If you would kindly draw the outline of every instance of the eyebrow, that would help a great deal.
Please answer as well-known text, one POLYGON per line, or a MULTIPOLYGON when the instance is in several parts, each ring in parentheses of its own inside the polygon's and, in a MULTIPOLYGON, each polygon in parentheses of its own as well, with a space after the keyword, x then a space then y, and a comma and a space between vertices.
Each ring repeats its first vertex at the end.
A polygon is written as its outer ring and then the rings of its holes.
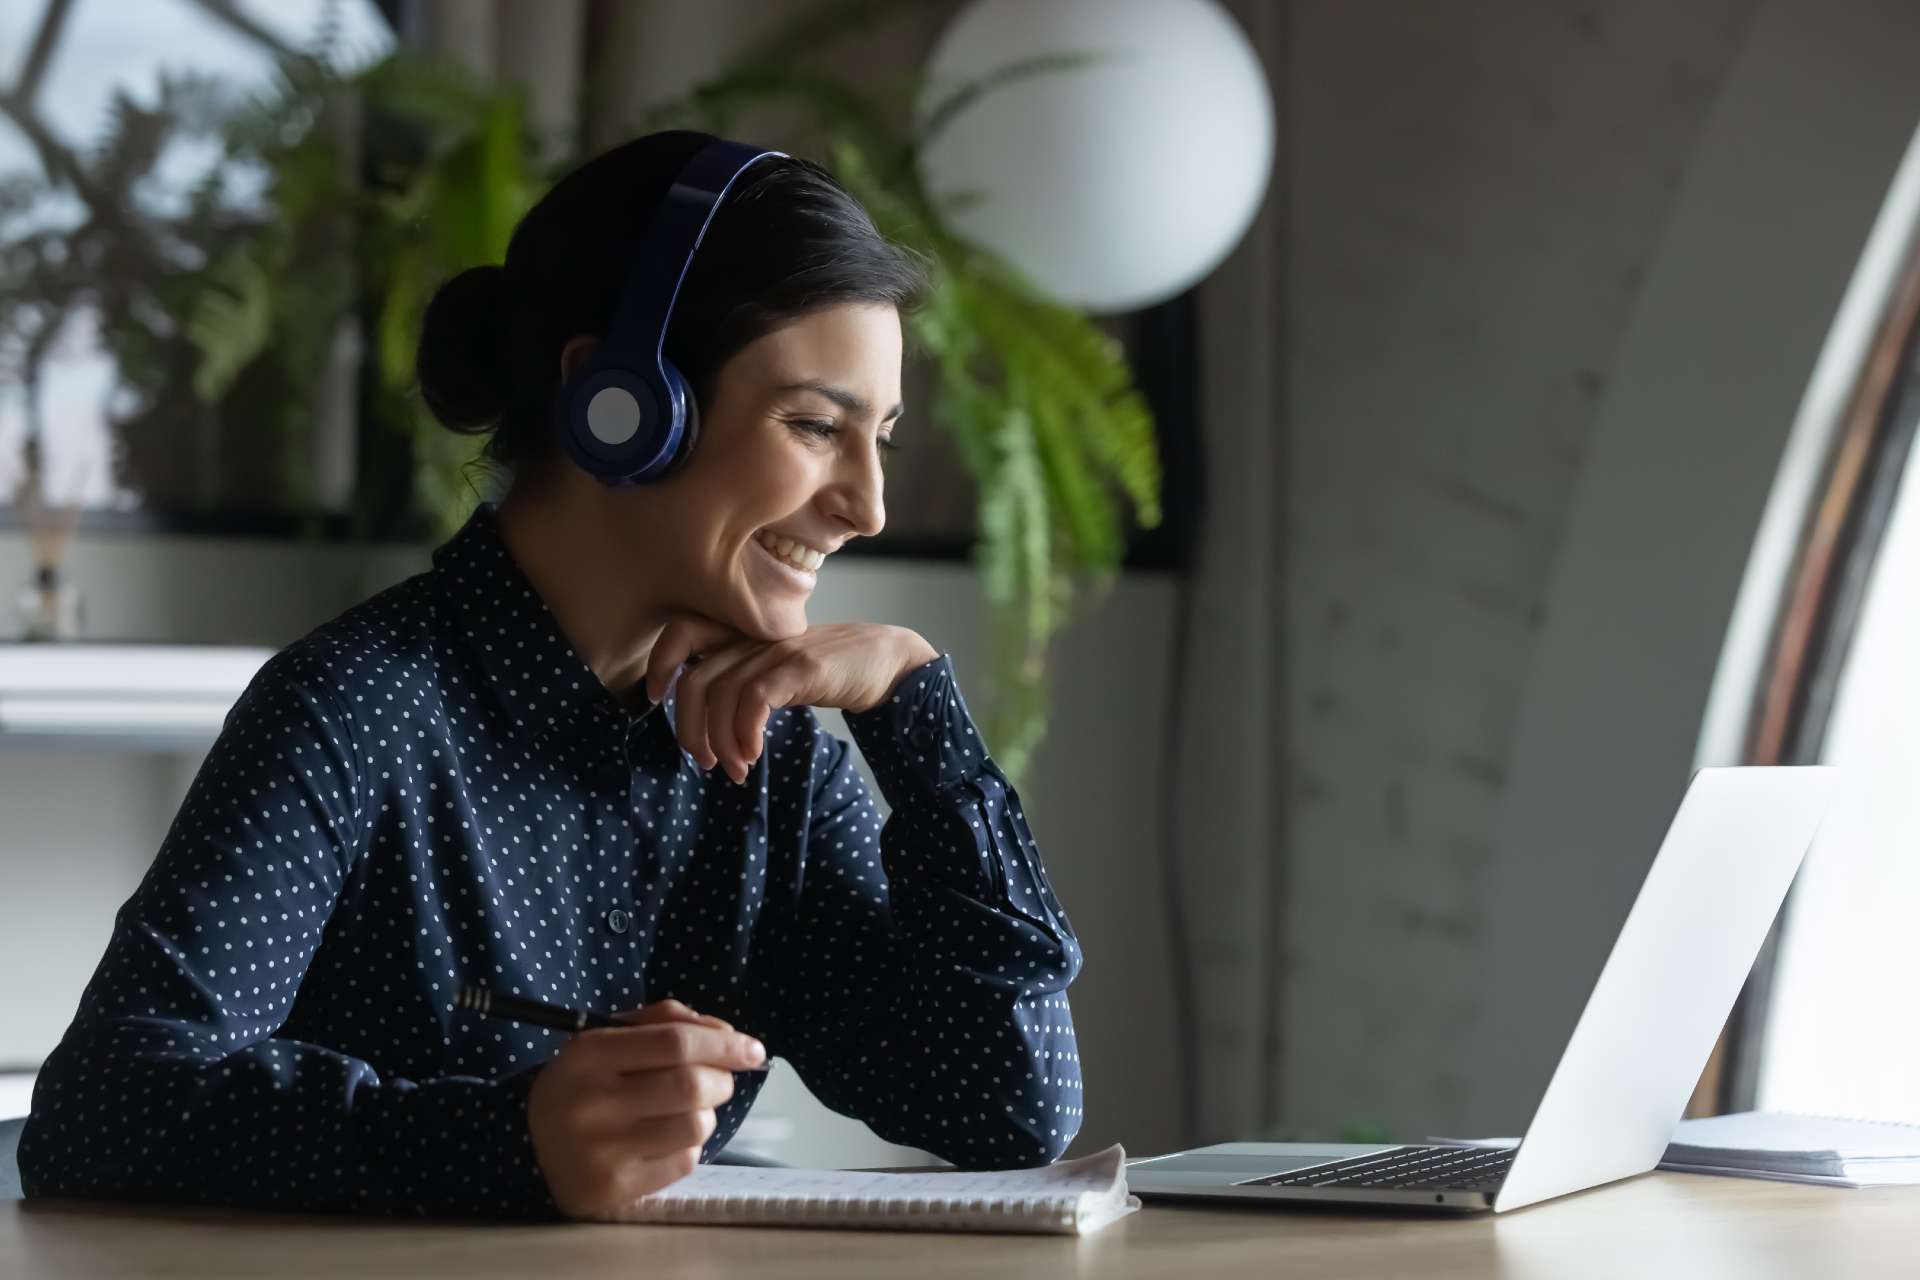
MULTIPOLYGON (((833 401, 848 412, 864 416, 871 413, 872 405, 867 399, 849 390, 815 378, 784 384, 777 389, 783 392, 804 391, 812 392, 833 401)), ((881 420, 883 424, 899 417, 904 411, 903 403, 896 403, 881 420)))

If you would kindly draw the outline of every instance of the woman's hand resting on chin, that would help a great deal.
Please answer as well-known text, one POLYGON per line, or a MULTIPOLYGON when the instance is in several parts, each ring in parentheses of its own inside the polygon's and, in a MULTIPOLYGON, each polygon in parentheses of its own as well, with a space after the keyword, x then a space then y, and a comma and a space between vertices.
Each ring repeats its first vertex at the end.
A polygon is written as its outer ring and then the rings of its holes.
POLYGON ((742 784, 763 749, 765 728, 773 710, 795 704, 865 712, 885 700, 905 675, 940 656, 923 637, 904 627, 867 623, 815 625, 796 638, 774 641, 754 640, 709 619, 686 615, 666 626, 652 650, 646 675, 647 697, 659 703, 677 667, 688 664, 677 684, 675 725, 679 742, 704 769, 720 764, 731 779, 742 784))

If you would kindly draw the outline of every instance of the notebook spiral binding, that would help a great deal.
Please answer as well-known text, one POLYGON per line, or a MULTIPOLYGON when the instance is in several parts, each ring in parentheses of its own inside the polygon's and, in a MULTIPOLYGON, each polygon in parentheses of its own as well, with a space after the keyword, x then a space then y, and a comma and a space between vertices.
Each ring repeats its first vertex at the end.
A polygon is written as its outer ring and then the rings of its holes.
POLYGON ((665 1222, 783 1222, 831 1226, 840 1221, 879 1218, 910 1220, 923 1218, 929 1228, 949 1228, 989 1219, 1048 1220, 1070 1225, 1079 1215, 1079 1195, 1013 1202, 985 1197, 934 1197, 834 1199, 819 1197, 802 1198, 756 1195, 730 1195, 660 1202, 646 1216, 649 1220, 665 1222))

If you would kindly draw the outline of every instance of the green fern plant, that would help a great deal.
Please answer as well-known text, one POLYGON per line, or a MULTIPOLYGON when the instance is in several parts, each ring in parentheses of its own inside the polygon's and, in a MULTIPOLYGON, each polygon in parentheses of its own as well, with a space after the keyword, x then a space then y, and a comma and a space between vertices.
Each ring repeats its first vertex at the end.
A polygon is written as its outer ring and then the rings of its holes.
POLYGON ((459 529, 479 495, 469 480, 480 451, 477 440, 442 430, 427 417, 413 392, 415 353, 424 307, 441 281, 470 266, 502 262, 514 227, 548 184, 550 176, 538 167, 519 92, 482 83, 453 68, 394 60, 375 70, 383 104, 427 126, 428 153, 408 180, 384 198, 380 250, 385 284, 375 337, 381 388, 414 443, 416 500, 442 539, 459 529))
POLYGON ((229 108, 221 123, 225 170, 250 166, 266 176, 265 197, 258 212, 228 228, 191 282, 183 332, 200 354, 190 387, 204 406, 274 424, 282 446, 276 451, 278 506, 308 515, 315 505, 308 462, 318 394, 336 336, 358 300, 355 187, 337 144, 341 123, 352 118, 354 89, 326 65, 323 49, 279 61, 270 85, 229 108))
MULTIPOLYGON (((193 387, 205 402, 218 403, 241 376, 265 363, 286 369, 295 388, 309 387, 337 324, 351 312, 370 311, 376 379, 370 393, 373 423, 406 436, 413 461, 412 500, 431 534, 445 538, 461 525, 477 495, 470 478, 481 442, 440 429, 423 412, 413 392, 413 356, 424 305, 439 282, 467 266, 502 260, 512 228, 551 178, 535 161, 518 90, 484 83, 458 68, 397 54, 351 76, 340 76, 320 57, 282 65, 276 86, 228 126, 228 150, 258 162, 270 176, 270 217, 251 234, 237 239, 205 274, 186 328, 202 356, 193 387), (348 108, 382 122, 379 136, 405 138, 407 154, 377 158, 372 183, 341 165, 327 114, 348 108)), ((295 404, 312 398, 304 392, 288 398, 295 404)))

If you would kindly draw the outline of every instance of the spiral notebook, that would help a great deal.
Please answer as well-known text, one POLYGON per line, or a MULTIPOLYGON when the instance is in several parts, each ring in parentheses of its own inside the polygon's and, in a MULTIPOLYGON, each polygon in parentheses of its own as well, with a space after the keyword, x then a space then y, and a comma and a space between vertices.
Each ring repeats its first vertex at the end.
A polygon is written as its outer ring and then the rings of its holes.
POLYGON ((1097 1153, 1036 1168, 986 1172, 902 1172, 701 1165, 684 1178, 635 1202, 616 1217, 622 1222, 791 1226, 865 1229, 1089 1234, 1141 1208, 1141 1201, 1127 1192, 1124 1150, 1117 1144, 1097 1153))

